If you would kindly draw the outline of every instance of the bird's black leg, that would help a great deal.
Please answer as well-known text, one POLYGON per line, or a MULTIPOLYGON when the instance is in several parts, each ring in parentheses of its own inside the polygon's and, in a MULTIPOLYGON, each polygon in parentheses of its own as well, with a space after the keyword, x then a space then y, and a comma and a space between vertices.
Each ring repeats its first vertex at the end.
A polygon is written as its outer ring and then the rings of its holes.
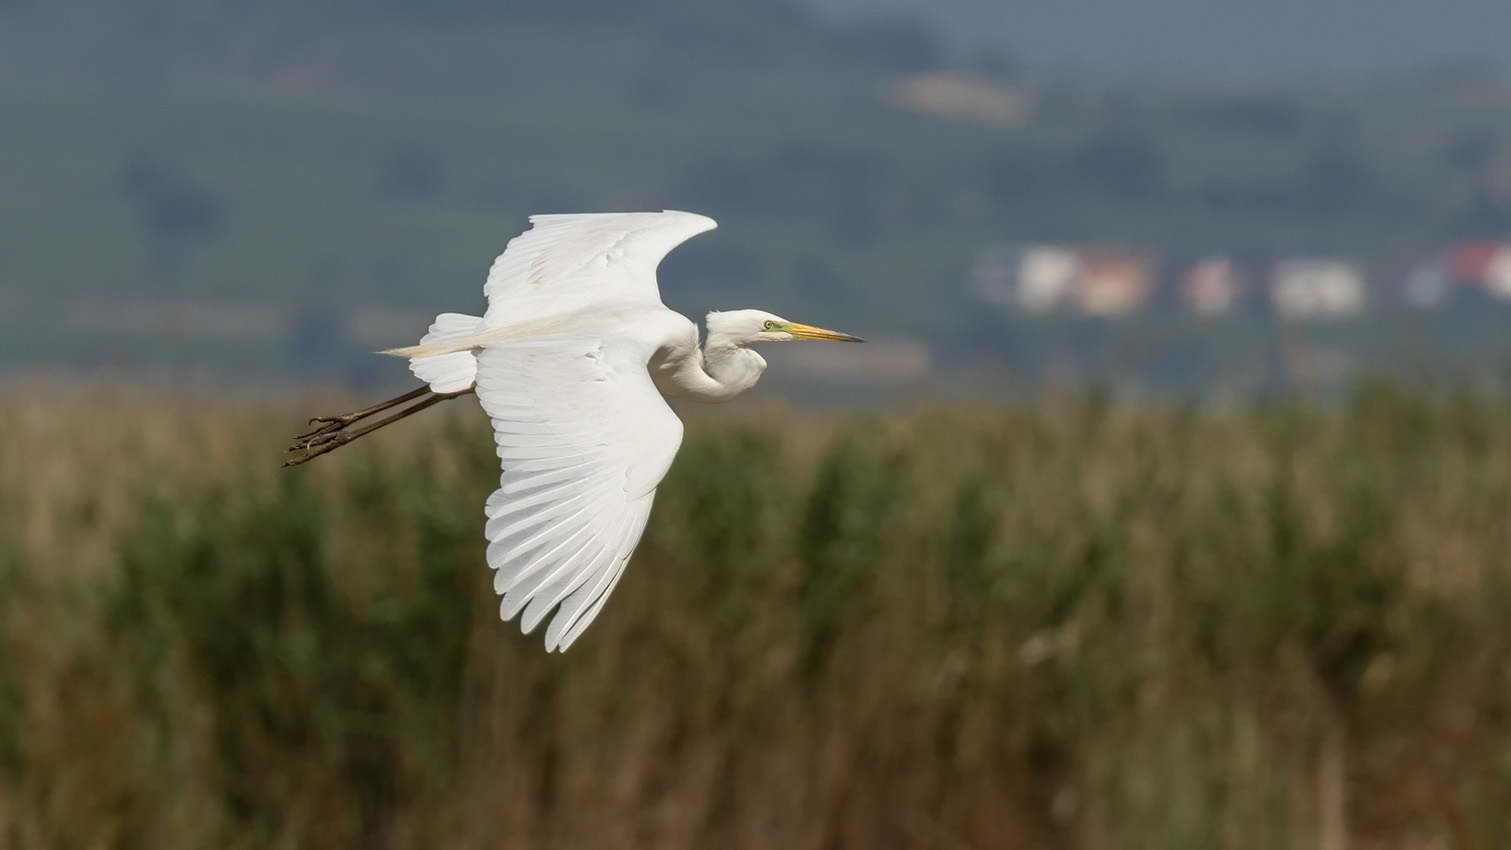
POLYGON ((430 393, 429 387, 425 386, 364 409, 332 417, 315 417, 310 420, 310 424, 320 426, 295 438, 296 442, 316 437, 322 434, 342 429, 358 421, 383 411, 421 397, 430 393))
POLYGON ((317 417, 311 420, 312 424, 319 423, 319 427, 298 436, 287 451, 292 452, 301 451, 305 453, 282 464, 287 467, 301 464, 381 428, 443 401, 474 392, 471 388, 459 392, 443 394, 431 392, 427 386, 365 409, 333 417, 317 417), (354 430, 346 430, 352 425, 375 414, 427 395, 429 397, 394 414, 354 430))

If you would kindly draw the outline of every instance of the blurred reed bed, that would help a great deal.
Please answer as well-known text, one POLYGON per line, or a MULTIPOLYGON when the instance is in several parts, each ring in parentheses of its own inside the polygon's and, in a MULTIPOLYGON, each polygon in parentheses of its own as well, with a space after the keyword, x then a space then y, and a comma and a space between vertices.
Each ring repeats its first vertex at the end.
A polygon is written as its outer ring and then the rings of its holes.
POLYGON ((1122 410, 1089 399, 1027 409, 817 423, 793 416, 692 422, 634 564, 599 620, 565 657, 498 621, 481 539, 481 504, 497 479, 485 422, 469 400, 292 471, 277 466, 300 411, 197 400, 96 396, 0 404, 0 846, 16 848, 555 847, 1438 848, 1511 847, 1511 405, 1466 397, 1426 397, 1375 387, 1337 411, 1277 406, 1218 417, 1181 409, 1122 410))

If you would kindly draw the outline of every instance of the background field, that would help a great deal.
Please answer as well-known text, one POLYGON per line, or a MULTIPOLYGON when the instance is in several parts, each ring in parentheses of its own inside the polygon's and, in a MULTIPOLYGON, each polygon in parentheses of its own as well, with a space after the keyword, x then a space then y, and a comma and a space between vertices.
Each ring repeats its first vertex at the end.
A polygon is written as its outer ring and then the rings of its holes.
POLYGON ((771 408, 758 419, 694 418, 632 567, 599 620, 565 657, 498 621, 481 547, 481 504, 497 474, 483 421, 468 401, 296 470, 278 469, 279 450, 307 407, 101 394, 0 401, 0 846, 15 848, 573 847, 1493 848, 1511 843, 1511 420, 1506 403, 1372 388, 1332 413, 1288 405, 1227 413, 1116 408, 1093 399, 1058 401, 1031 411, 944 411, 896 419, 813 419, 771 408))

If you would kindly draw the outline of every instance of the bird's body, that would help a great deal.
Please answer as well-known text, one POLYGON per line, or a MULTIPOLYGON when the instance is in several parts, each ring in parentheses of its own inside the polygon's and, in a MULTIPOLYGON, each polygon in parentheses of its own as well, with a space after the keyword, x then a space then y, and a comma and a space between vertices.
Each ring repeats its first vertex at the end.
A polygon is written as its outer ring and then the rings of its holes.
POLYGON ((704 402, 725 402, 753 388, 767 364, 748 344, 804 338, 856 341, 854 337, 794 323, 761 311, 745 310, 708 314, 708 336, 700 349, 697 325, 662 304, 654 273, 664 255, 686 239, 716 227, 712 219, 688 213, 664 212, 531 217, 534 228, 515 238, 494 264, 484 289, 489 305, 483 316, 440 314, 419 345, 387 352, 409 358, 411 371, 428 387, 365 411, 319 420, 321 427, 299 438, 292 449, 307 451, 299 463, 443 399, 474 391, 492 421, 502 469, 500 486, 486 502, 487 561, 494 570, 503 620, 522 613, 522 629, 528 633, 559 605, 546 634, 547 650, 566 649, 593 620, 618 580, 645 527, 654 494, 680 446, 683 426, 661 396, 704 402), (398 414, 358 430, 345 430, 358 420, 423 395, 430 397, 398 414))

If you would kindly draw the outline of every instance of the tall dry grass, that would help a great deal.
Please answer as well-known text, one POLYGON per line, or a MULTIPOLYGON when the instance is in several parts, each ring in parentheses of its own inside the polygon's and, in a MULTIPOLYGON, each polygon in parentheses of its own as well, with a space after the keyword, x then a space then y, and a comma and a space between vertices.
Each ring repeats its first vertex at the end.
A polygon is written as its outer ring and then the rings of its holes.
POLYGON ((851 420, 812 431, 802 419, 694 424, 663 490, 640 553, 599 620, 565 657, 498 621, 481 550, 481 504, 497 477, 489 438, 475 409, 407 424, 303 468, 278 469, 279 450, 298 412, 160 398, 0 403, 0 847, 22 848, 543 847, 1462 848, 1511 846, 1511 409, 1502 403, 1372 390, 1339 412, 1283 407, 1218 417, 1180 410, 1118 410, 1090 401, 1033 410, 851 420))

